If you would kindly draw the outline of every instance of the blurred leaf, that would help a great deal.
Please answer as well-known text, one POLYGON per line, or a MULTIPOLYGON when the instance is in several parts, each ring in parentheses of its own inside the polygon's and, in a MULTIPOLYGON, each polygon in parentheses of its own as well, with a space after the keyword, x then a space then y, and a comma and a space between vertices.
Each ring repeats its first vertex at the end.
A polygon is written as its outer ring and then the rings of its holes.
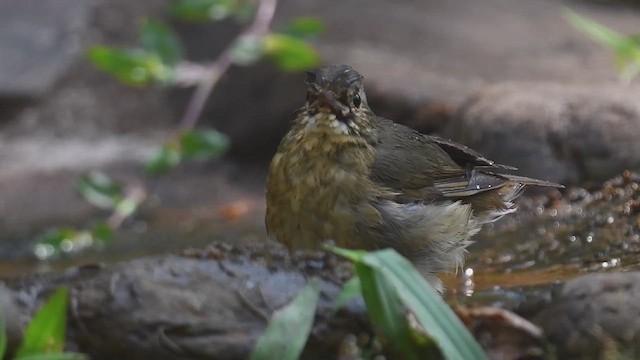
POLYGON ((179 40, 175 33, 167 26, 158 20, 148 19, 142 25, 140 37, 143 47, 148 51, 155 54, 166 64, 172 66, 179 62, 182 57, 182 51, 179 40))
POLYGON ((150 84, 154 80, 165 81, 170 78, 172 72, 162 62, 160 58, 156 55, 140 49, 132 50, 124 50, 116 48, 104 46, 95 46, 90 49, 88 54, 89 58, 95 66, 115 77, 122 82, 128 85, 142 86, 150 84))
POLYGON ((634 35, 626 36, 596 22, 587 18, 581 16, 574 12, 567 10, 564 17, 574 26, 588 35, 588 36, 613 50, 615 54, 615 64, 622 80, 628 82, 640 73, 640 46, 638 40, 638 35, 634 35))
POLYGON ((0 359, 4 359, 7 347, 7 335, 6 322, 4 314, 2 310, 0 308, 0 359))
POLYGON ((165 144, 162 148, 158 149, 152 156, 150 160, 145 164, 145 168, 146 172, 150 174, 155 175, 162 173, 176 166, 180 163, 182 159, 182 155, 179 148, 174 144, 165 144))
POLYGON ((30 355, 14 359, 17 360, 84 360, 88 359, 88 356, 78 353, 74 353, 67 352, 63 353, 59 353, 41 354, 30 355))
POLYGON ((302 39, 310 39, 317 38, 325 29, 323 21, 321 19, 314 17, 299 17, 292 20, 292 22, 287 25, 280 30, 281 33, 302 39))
POLYGON ((354 276, 348 281, 344 284, 342 290, 338 296, 334 303, 334 311, 337 311, 343 307, 350 300, 360 295, 361 293, 361 285, 359 276, 354 276))
POLYGON ((236 40, 231 49, 231 58, 235 64, 245 66, 250 65, 256 62, 264 55, 263 46, 263 42, 260 37, 245 35, 236 40))
POLYGON ((78 231, 72 228, 60 228, 58 229, 54 229, 47 232, 43 235, 38 238, 37 243, 51 245, 57 249, 64 240, 72 240, 78 235, 78 231))
POLYGON ((234 14, 237 9, 237 0, 181 0, 171 6, 170 11, 172 14, 182 20, 189 21, 197 21, 220 20, 224 19, 234 14))
POLYGON ((486 355, 482 349, 464 325, 442 298, 425 280, 409 261, 390 248, 368 254, 362 259, 363 263, 384 274, 389 281, 395 288, 399 297, 411 310, 415 315, 418 321, 436 342, 441 350, 445 358, 452 359, 487 359, 486 355))
POLYGON ((317 66, 320 61, 320 57, 316 50, 310 45, 304 41, 292 36, 281 34, 276 34, 272 33, 265 36, 263 43, 264 52, 270 57, 281 70, 288 71, 299 71, 308 69, 317 66))
POLYGON ((240 0, 236 2, 236 8, 234 14, 235 19, 241 22, 247 22, 253 19, 255 15, 257 7, 257 3, 253 1, 247 0, 240 0))
POLYGON ((127 198, 123 198, 117 205, 115 211, 120 217, 126 218, 130 216, 135 213, 140 203, 134 199, 127 198))
POLYGON ((273 359, 286 360, 294 360, 298 359, 304 347, 311 329, 315 315, 316 307, 319 295, 319 284, 317 279, 312 279, 297 295, 288 305, 274 312, 264 333, 258 341, 251 357, 251 360, 269 360, 273 359))
POLYGON ((76 184, 76 188, 85 199, 91 204, 97 207, 107 209, 113 208, 120 199, 122 195, 122 188, 120 184, 114 181, 103 173, 94 171, 82 175, 76 184))
POLYGON ((229 147, 229 140, 225 135, 215 130, 209 129, 211 130, 194 130, 186 132, 180 137, 180 142, 182 153, 186 158, 198 160, 209 160, 222 154, 229 147))
POLYGON ((408 324, 404 307, 399 298, 396 290, 389 282, 383 273, 363 263, 356 262, 355 265, 361 283, 362 293, 367 306, 367 311, 372 322, 386 337, 387 343, 405 359, 419 359, 420 347, 413 341, 413 337, 408 324))
POLYGON ((114 232, 112 228, 108 224, 104 222, 99 222, 95 224, 91 231, 91 235, 94 239, 99 241, 105 244, 111 242, 114 237, 114 232))
POLYGON ((65 287, 60 287, 36 313, 24 332, 22 343, 18 349, 16 355, 17 358, 48 353, 58 353, 62 351, 64 347, 66 319, 67 315, 68 289, 65 287))

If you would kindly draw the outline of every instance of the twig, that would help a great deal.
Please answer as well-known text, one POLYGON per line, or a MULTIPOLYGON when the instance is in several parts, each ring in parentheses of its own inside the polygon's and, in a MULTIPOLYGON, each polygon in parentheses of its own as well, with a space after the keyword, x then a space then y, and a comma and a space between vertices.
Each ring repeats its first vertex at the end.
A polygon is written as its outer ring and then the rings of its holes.
POLYGON ((225 49, 211 65, 204 69, 203 79, 198 84, 190 100, 186 110, 178 125, 178 132, 188 131, 194 128, 203 110, 205 104, 215 86, 224 73, 225 74, 233 63, 232 54, 234 44, 236 44, 238 39, 245 37, 254 37, 261 38, 267 34, 274 16, 277 5, 277 0, 259 0, 257 11, 252 23, 225 49))

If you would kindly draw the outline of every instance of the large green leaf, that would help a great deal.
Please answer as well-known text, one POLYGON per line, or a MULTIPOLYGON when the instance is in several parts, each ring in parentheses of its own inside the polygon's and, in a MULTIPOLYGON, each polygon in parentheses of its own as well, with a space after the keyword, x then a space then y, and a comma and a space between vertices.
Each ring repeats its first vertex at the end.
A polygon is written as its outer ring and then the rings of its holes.
POLYGON ((402 359, 419 359, 420 349, 414 341, 407 320, 404 307, 398 296, 396 289, 390 283, 382 272, 378 271, 364 263, 356 263, 355 265, 361 284, 362 294, 366 303, 369 316, 372 322, 387 339, 383 343, 389 344, 392 349, 398 354, 402 354, 402 359))
POLYGON ((335 311, 337 311, 343 307, 350 300, 360 295, 361 293, 361 285, 359 276, 354 276, 348 281, 344 284, 341 292, 336 299, 333 306, 335 311))
POLYGON ((152 19, 147 19, 142 26, 140 35, 142 44, 145 49, 150 52, 157 55, 162 61, 164 63, 170 66, 176 65, 175 64, 182 59, 182 50, 179 39, 171 29, 160 21, 152 19))
POLYGON ((317 66, 320 61, 320 57, 317 51, 310 45, 306 42, 293 36, 282 34, 271 33, 265 36, 263 42, 263 47, 264 51, 270 58, 281 70, 288 71, 299 71, 308 69, 317 66))
POLYGON ((294 360, 298 359, 303 349, 312 326, 315 315, 316 307, 319 295, 319 284, 317 279, 312 279, 297 295, 288 305, 274 312, 265 332, 258 341, 250 360, 294 360))
POLYGON ((50 353, 60 353, 64 347, 68 297, 68 288, 62 287, 57 290, 43 306, 38 310, 25 331, 22 343, 16 354, 17 358, 50 353))
POLYGON ((368 254, 362 259, 363 263, 383 273, 389 281, 397 289, 399 298, 407 305, 430 336, 434 339, 444 355, 448 359, 487 359, 486 355, 482 349, 464 325, 442 298, 427 282, 409 261, 390 248, 368 254))

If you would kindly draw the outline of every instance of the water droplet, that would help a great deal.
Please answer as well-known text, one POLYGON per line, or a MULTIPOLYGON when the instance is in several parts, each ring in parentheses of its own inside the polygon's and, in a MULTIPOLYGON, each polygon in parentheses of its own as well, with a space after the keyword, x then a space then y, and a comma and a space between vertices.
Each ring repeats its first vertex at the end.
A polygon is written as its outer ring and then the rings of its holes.
POLYGON ((577 237, 573 235, 569 237, 569 241, 573 243, 574 242, 577 240, 577 237))
POLYGON ((607 218, 607 223, 610 224, 612 224, 614 221, 614 217, 610 216, 607 218))
POLYGON ((61 251, 66 252, 71 252, 74 248, 74 244, 72 240, 70 239, 65 239, 60 243, 59 247, 61 251))
POLYGON ((34 248, 34 253, 36 257, 40 260, 44 260, 53 256, 55 252, 55 248, 52 245, 48 244, 37 244, 34 248))
POLYGON ((474 272, 473 268, 468 268, 466 269, 465 270, 465 275, 468 276, 473 276, 474 272))

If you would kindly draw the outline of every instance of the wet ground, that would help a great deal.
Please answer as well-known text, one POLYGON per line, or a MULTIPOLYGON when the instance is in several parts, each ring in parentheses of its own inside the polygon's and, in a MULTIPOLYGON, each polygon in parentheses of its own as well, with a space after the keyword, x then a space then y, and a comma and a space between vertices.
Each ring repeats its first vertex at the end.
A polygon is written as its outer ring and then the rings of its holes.
MULTIPOLYGON (((556 284, 588 272, 626 271, 640 268, 640 203, 639 176, 626 172, 600 186, 589 190, 572 187, 561 192, 554 190, 538 195, 524 196, 518 200, 519 211, 484 229, 475 239, 476 243, 470 247, 466 266, 455 274, 444 275, 449 299, 454 302, 491 304, 515 309, 530 298, 543 297, 556 284)), ((2 254, 5 259, 0 266, 0 275, 6 277, 32 272, 46 271, 97 262, 110 263, 143 256, 180 252, 184 248, 203 247, 215 240, 235 244, 258 242, 266 238, 263 222, 264 207, 260 171, 254 171, 249 178, 238 177, 236 171, 210 169, 191 172, 188 184, 180 183, 180 174, 172 175, 153 184, 159 195, 151 198, 138 215, 118 232, 116 240, 108 246, 38 262, 32 252, 32 242, 15 238, 13 246, 2 254), (163 188, 181 186, 181 196, 163 197, 163 188)), ((102 215, 98 212, 91 215, 96 218, 102 215)))

